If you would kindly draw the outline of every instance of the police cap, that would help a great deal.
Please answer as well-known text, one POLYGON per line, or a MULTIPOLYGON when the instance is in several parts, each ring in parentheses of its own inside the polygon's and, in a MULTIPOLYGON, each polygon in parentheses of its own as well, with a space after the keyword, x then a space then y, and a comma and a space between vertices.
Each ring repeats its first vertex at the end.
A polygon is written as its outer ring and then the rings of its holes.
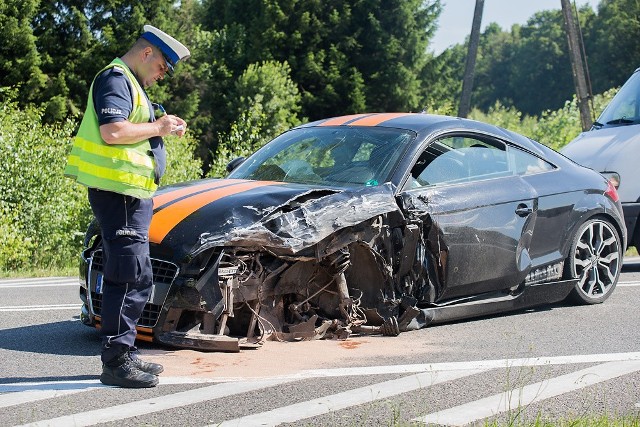
POLYGON ((174 67, 179 60, 190 58, 190 52, 188 48, 171 36, 162 31, 157 28, 150 25, 144 25, 142 37, 161 50, 167 66, 169 74, 173 73, 174 67))

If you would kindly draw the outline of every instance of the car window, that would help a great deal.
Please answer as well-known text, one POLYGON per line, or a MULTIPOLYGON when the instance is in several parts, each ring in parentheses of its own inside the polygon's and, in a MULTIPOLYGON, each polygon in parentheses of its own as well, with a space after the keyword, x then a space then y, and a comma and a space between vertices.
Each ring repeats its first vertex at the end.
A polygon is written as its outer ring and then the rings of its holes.
POLYGON ((332 127, 318 127, 298 128, 283 134, 260 149, 230 174, 228 178, 237 178, 280 181, 293 183, 326 185, 347 187, 379 185, 389 180, 400 158, 415 137, 414 133, 406 130, 374 127, 350 127, 346 126, 332 127))
POLYGON ((621 125, 637 123, 640 121, 640 73, 636 71, 622 87, 602 113, 597 121, 602 125, 621 125))
POLYGON ((448 185, 463 182, 483 180, 512 175, 525 175, 552 170, 553 166, 544 160, 524 151, 495 140, 484 140, 467 136, 455 136, 440 139, 428 146, 421 155, 411 171, 409 187, 414 188, 429 186, 448 185))
POLYGON ((549 171, 555 169, 555 167, 546 161, 536 156, 514 147, 509 147, 508 156, 510 160, 510 164, 516 175, 529 175, 549 171))

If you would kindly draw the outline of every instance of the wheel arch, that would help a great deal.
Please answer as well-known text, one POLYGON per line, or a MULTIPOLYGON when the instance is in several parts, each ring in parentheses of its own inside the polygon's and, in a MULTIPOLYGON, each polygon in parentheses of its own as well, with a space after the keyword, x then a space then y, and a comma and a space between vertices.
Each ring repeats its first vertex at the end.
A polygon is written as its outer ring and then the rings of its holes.
POLYGON ((613 201, 605 199, 607 203, 604 205, 600 194, 596 193, 591 193, 582 198, 574 205, 572 218, 569 222, 570 226, 565 233, 564 243, 561 252, 563 258, 568 256, 573 238, 581 225, 593 218, 601 218, 606 220, 614 226, 622 242, 622 248, 626 249, 628 237, 629 238, 622 214, 613 201))

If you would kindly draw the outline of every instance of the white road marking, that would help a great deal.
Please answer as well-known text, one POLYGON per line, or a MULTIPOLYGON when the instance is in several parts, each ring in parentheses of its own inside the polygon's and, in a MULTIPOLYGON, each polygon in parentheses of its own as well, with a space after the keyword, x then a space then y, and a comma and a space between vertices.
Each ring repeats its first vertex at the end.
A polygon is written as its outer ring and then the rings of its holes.
POLYGON ((0 312, 12 312, 35 311, 42 311, 65 310, 80 310, 82 304, 77 303, 73 304, 68 304, 46 305, 18 306, 0 306, 0 312))
POLYGON ((79 286, 79 282, 78 278, 62 277, 53 277, 49 278, 38 278, 16 279, 6 279, 0 280, 0 289, 7 288, 41 287, 51 287, 74 286, 79 286))
POLYGON ((279 408, 269 411, 251 415, 210 425, 210 427, 218 426, 223 427, 237 426, 241 427, 264 426, 275 426, 282 423, 293 422, 362 404, 391 397, 415 390, 425 388, 444 382, 458 379, 486 371, 483 369, 450 371, 422 373, 359 388, 279 408))
MULTIPOLYGON (((500 369, 528 366, 577 364, 640 360, 640 352, 584 355, 493 360, 485 361, 451 362, 427 364, 398 365, 363 367, 322 369, 302 371, 294 374, 268 378, 202 377, 198 378, 188 377, 168 377, 160 376, 160 385, 171 385, 209 383, 223 383, 268 380, 281 380, 292 381, 306 379, 351 376, 359 376, 393 374, 432 373, 451 371, 458 372, 465 371, 500 369)), ((0 384, 0 393, 7 393, 0 396, 0 408, 14 405, 10 402, 19 399, 23 404, 30 401, 28 396, 32 396, 32 401, 40 400, 52 397, 58 391, 69 393, 83 391, 87 388, 102 387, 98 380, 82 380, 80 381, 62 381, 28 382, 5 384, 0 384), (51 393, 50 397, 41 392, 51 393)))
MULTIPOLYGON (((235 378, 223 377, 203 378, 181 377, 160 377, 160 386, 170 384, 218 383, 218 384, 185 392, 177 393, 139 402, 89 412, 91 416, 86 419, 82 413, 40 422, 32 425, 64 425, 68 423, 79 425, 91 425, 93 417, 100 422, 107 422, 145 414, 208 400, 220 398, 246 391, 259 389, 303 379, 409 373, 420 374, 427 378, 443 378, 447 375, 471 375, 476 372, 524 366, 554 365, 633 361, 640 364, 640 352, 582 355, 460 362, 345 368, 309 370, 290 375, 267 378, 235 378)), ((0 384, 0 408, 79 392, 89 389, 104 387, 96 380, 85 380, 81 381, 58 381, 0 384)), ((403 380, 416 382, 420 375, 414 375, 403 380)), ((379 385, 365 387, 368 391, 379 385)))
POLYGON ((618 353, 545 357, 510 359, 479 361, 451 362, 424 364, 400 365, 363 367, 309 370, 295 374, 295 377, 304 378, 342 376, 353 376, 379 374, 434 372, 451 370, 456 371, 468 369, 472 370, 479 369, 494 369, 527 366, 556 365, 611 362, 622 361, 640 360, 640 352, 629 352, 627 353, 618 353))
POLYGON ((424 416, 411 420, 426 423, 435 423, 450 426, 461 426, 490 417, 509 410, 521 408, 534 402, 550 398, 624 375, 632 373, 640 370, 640 360, 621 362, 611 362, 602 364, 516 389, 424 416))
POLYGON ((618 282, 616 286, 623 287, 635 287, 640 286, 640 281, 629 281, 627 282, 618 282))
POLYGON ((0 392, 7 393, 0 395, 0 408, 2 408, 68 395, 77 393, 97 388, 104 387, 98 380, 85 380, 80 381, 40 383, 20 383, 4 385, 0 385, 0 392), (38 384, 34 389, 33 384, 38 384))
MULTIPOLYGON (((2 408, 68 395, 82 392, 93 389, 103 388, 108 387, 101 383, 97 380, 61 381, 37 382, 31 382, 4 384, 0 384, 0 408, 2 408)), ((219 383, 219 379, 213 378, 171 377, 160 377, 160 385, 167 385, 196 384, 219 383)))
POLYGON ((28 288, 32 288, 51 287, 55 288, 66 287, 79 287, 79 283, 57 283, 55 284, 41 284, 9 285, 0 285, 0 289, 9 289, 28 288))
POLYGON ((28 424, 22 426, 65 427, 70 426, 81 427, 120 420, 193 404, 205 401, 217 399, 280 385, 294 380, 288 379, 264 379, 241 382, 217 384, 192 390, 162 396, 96 410, 82 412, 74 414, 28 424))

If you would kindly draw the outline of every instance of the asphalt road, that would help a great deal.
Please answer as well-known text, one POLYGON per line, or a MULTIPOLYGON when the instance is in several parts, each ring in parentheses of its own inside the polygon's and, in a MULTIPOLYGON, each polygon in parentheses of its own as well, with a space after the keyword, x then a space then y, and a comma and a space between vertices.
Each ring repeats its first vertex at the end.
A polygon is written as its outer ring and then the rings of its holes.
POLYGON ((536 419, 551 420, 597 416, 628 417, 640 422, 640 257, 627 260, 617 289, 604 304, 593 306, 552 305, 510 314, 440 325, 394 337, 353 337, 346 341, 268 342, 260 349, 233 353, 205 353, 143 345, 141 350, 143 357, 166 365, 158 388, 132 391, 100 385, 99 340, 95 331, 78 322, 79 303, 76 278, 60 278, 0 281, 0 425, 84 426, 89 425, 170 425, 193 426, 224 425, 368 426, 389 425, 479 425, 496 420, 500 423, 532 424, 536 419))

